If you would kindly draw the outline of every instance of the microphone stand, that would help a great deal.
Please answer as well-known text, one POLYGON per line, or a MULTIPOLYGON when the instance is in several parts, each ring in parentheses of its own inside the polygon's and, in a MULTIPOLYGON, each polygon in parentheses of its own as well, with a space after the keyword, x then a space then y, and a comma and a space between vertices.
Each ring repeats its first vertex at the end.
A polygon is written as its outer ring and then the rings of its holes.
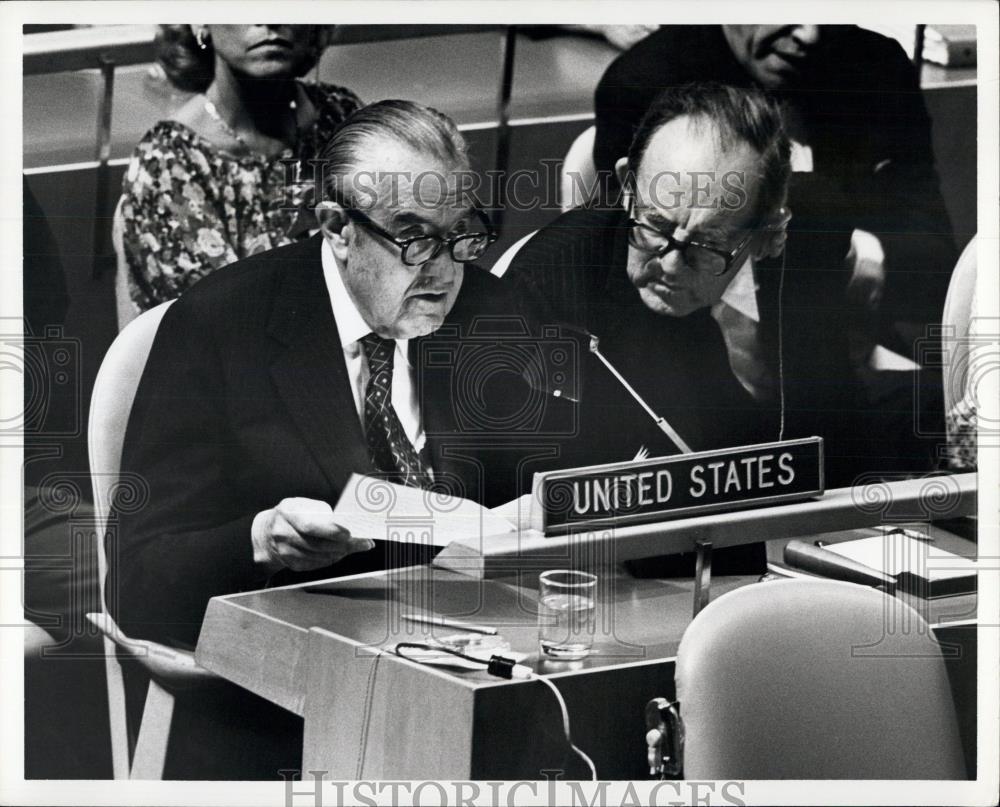
POLYGON ((658 416, 617 370, 603 355, 599 349, 599 340, 597 336, 589 335, 589 349, 607 368, 636 401, 649 415, 664 434, 671 440, 681 453, 691 454, 692 450, 665 418, 658 416))
MULTIPOLYGON (((599 338, 589 333, 589 350, 600 360, 636 401, 649 415, 660 429, 675 445, 683 454, 692 454, 692 450, 665 418, 658 416, 599 350, 599 338)), ((697 616, 700 610, 709 603, 712 568, 712 542, 702 537, 695 537, 694 544, 696 559, 693 616, 697 616)))

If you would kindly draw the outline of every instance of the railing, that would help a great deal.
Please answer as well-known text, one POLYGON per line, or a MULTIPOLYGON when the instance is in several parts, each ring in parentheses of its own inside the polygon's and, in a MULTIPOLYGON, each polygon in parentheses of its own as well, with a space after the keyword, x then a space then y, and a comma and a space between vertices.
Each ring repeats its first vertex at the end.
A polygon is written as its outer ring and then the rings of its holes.
MULTIPOLYGON (((155 25, 120 25, 77 29, 31 34, 24 37, 23 72, 25 76, 90 69, 100 70, 102 87, 97 113, 95 158, 97 162, 94 227, 94 252, 93 275, 95 279, 114 264, 110 229, 102 214, 112 206, 110 177, 111 131, 115 71, 117 67, 147 63, 154 60, 153 43, 156 29, 155 25)), ((469 33, 498 33, 501 65, 495 105, 497 129, 494 169, 502 176, 508 168, 510 133, 510 104, 512 92, 516 36, 516 25, 348 25, 335 28, 330 46, 411 38, 433 37, 469 33)), ((495 225, 502 227, 504 211, 503 199, 499 199, 495 213, 495 225)))

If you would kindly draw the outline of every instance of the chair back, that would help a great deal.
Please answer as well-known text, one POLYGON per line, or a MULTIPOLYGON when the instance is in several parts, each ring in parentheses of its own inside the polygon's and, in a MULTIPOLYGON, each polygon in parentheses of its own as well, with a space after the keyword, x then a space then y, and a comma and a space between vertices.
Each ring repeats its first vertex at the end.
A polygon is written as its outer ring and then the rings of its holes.
MULTIPOLYGON (((145 312, 125 327, 115 339, 104 358, 95 381, 91 398, 88 432, 88 448, 96 519, 99 535, 105 535, 111 506, 119 480, 120 466, 125 432, 139 382, 162 317, 173 301, 167 301, 145 312)), ((104 597, 104 578, 107 572, 107 563, 102 541, 99 553, 102 601, 104 597)))
POLYGON ((560 209, 564 212, 584 204, 593 197, 597 189, 597 174, 593 159, 593 150, 597 126, 590 126, 574 139, 564 159, 560 174, 560 209))
POLYGON ((691 779, 961 779, 966 773, 954 703, 941 651, 921 615, 896 598, 867 587, 837 581, 798 579, 753 584, 728 593, 704 608, 685 632, 676 659, 676 689, 685 730, 684 778, 691 779))
POLYGON ((977 239, 973 238, 963 251, 956 265, 950 280, 943 313, 944 400, 945 412, 951 412, 967 391, 966 387, 978 381, 974 368, 970 363, 970 353, 974 352, 974 341, 968 337, 974 336, 977 324, 974 320, 976 315, 977 239))
POLYGON ((119 483, 121 458, 125 432, 139 382, 161 319, 173 301, 167 301, 144 313, 127 325, 116 338, 102 361, 92 392, 88 429, 88 447, 98 541, 97 548, 102 615, 87 615, 92 621, 99 616, 111 627, 102 627, 105 655, 114 779, 128 779, 130 772, 129 745, 122 673, 117 657, 117 646, 124 640, 107 611, 106 582, 108 567, 105 540, 112 501, 119 483))
POLYGON ((124 246, 124 219, 122 211, 124 197, 120 197, 113 214, 111 240, 116 259, 115 282, 114 286, 115 292, 117 323, 119 332, 139 315, 140 311, 131 298, 128 282, 129 269, 124 246))

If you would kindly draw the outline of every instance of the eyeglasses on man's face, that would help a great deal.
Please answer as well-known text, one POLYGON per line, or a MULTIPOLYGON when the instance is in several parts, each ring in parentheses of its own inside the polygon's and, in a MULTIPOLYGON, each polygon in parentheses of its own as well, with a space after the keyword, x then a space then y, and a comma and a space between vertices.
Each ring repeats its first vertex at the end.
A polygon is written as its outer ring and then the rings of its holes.
POLYGON ((376 223, 362 211, 349 207, 344 210, 350 219, 391 243, 401 250, 401 261, 408 266, 418 266, 436 257, 446 246, 453 260, 460 263, 469 263, 481 257, 498 238, 484 212, 477 208, 456 227, 469 228, 469 218, 475 218, 483 230, 458 232, 444 238, 429 234, 399 239, 376 223))
POLYGON ((651 225, 634 219, 631 204, 628 221, 629 228, 628 241, 633 248, 662 257, 672 251, 677 251, 682 257, 687 265, 697 272, 718 276, 726 274, 750 242, 754 234, 753 229, 733 250, 727 250, 695 240, 679 241, 670 233, 659 230, 651 225))

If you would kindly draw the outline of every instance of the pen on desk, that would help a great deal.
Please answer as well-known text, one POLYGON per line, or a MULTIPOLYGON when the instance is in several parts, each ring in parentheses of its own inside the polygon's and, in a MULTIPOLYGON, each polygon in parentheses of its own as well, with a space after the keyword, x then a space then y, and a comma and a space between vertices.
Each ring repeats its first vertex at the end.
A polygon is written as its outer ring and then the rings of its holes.
POLYGON ((403 614, 402 618, 409 621, 438 626, 454 628, 489 635, 497 635, 498 631, 495 627, 478 625, 448 618, 435 616, 426 616, 415 614, 403 614))

